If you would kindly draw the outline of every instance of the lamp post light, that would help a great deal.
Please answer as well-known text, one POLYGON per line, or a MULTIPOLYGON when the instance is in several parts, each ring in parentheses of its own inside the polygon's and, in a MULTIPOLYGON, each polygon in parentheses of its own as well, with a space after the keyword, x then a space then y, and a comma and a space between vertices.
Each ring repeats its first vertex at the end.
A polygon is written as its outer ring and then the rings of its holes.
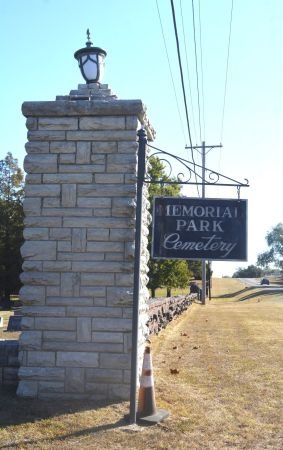
POLYGON ((88 28, 87 31, 87 38, 86 47, 78 50, 74 53, 74 57, 78 60, 78 62, 82 75, 85 80, 87 84, 94 83, 100 83, 103 76, 104 70, 104 60, 107 54, 106 51, 98 47, 93 47, 90 38, 90 33, 88 28))

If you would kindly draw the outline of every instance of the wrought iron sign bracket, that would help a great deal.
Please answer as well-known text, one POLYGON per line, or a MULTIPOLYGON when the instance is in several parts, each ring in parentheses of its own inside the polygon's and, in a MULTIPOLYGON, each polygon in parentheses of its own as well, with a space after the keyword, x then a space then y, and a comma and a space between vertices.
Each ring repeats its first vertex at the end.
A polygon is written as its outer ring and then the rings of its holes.
MULTIPOLYGON (((144 176, 143 182, 145 183, 162 184, 160 185, 171 184, 193 185, 198 186, 213 186, 236 187, 238 199, 240 196, 240 189, 243 187, 249 187, 249 180, 245 178, 243 183, 202 165, 200 165, 192 161, 187 160, 181 157, 155 147, 146 142, 147 146, 155 151, 149 156, 158 156, 161 162, 165 163, 165 167, 168 169, 168 173, 164 179, 152 179, 147 171, 144 176), (172 176, 173 170, 170 159, 174 162, 176 162, 180 164, 184 170, 179 171, 176 176, 172 176)), ((210 149, 223 146, 220 145, 216 146, 206 146, 205 147, 210 149)), ((196 146, 191 149, 198 149, 202 148, 204 150, 204 146, 196 146)), ((140 133, 139 136, 141 138, 140 133)))

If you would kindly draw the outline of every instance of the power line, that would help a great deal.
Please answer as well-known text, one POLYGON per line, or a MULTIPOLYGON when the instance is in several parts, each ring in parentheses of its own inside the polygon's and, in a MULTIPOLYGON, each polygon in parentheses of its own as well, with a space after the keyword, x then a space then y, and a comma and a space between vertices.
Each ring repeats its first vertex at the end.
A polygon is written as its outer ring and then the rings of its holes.
POLYGON ((192 118, 193 126, 195 137, 197 136, 195 123, 194 116, 195 116, 194 111, 193 100, 192 96, 191 83, 189 66, 188 59, 188 55, 186 41, 186 36, 185 31, 183 14, 182 7, 182 0, 180 0, 180 8, 182 23, 182 28, 184 41, 184 45, 186 61, 187 74, 188 78, 188 82, 190 97, 192 113, 192 118))
POLYGON ((204 86, 203 67, 203 59, 202 40, 202 32, 201 19, 201 15, 200 0, 198 0, 198 4, 199 8, 198 7, 199 19, 199 37, 200 51, 200 55, 201 75, 201 79, 202 99, 202 111, 203 129, 203 140, 205 140, 205 117, 204 98, 204 86))
POLYGON ((222 142, 223 136, 224 119, 226 102, 227 88, 228 77, 229 61, 230 55, 231 35, 232 30, 233 10, 233 0, 231 0, 230 20, 229 31, 228 46, 227 50, 226 69, 225 77, 224 92, 223 105, 222 112, 221 127, 220 138, 220 142, 222 142))
POLYGON ((156 0, 156 5, 158 13, 161 30, 162 31, 163 41, 166 53, 171 79, 171 80, 173 87, 178 113, 182 131, 184 139, 186 142, 186 138, 182 119, 179 105, 176 90, 172 71, 170 61, 169 55, 167 47, 166 42, 163 25, 162 26, 162 21, 159 8, 158 1, 159 0, 156 0))
POLYGON ((192 143, 190 127, 188 112, 186 96, 184 82, 183 72, 181 58, 180 52, 180 48, 178 34, 176 21, 174 5, 174 0, 171 0, 171 5, 173 21, 175 34, 176 43, 178 56, 179 67, 181 79, 183 96, 184 103, 185 109, 186 114, 187 128, 190 144, 192 156, 193 159, 192 143))
POLYGON ((200 142, 202 139, 201 119, 200 117, 200 102, 199 83, 198 63, 197 53, 196 36, 195 18, 194 9, 194 0, 192 0, 192 12, 193 22, 194 40, 195 60, 196 78, 197 86, 198 106, 198 116, 199 124, 200 142))

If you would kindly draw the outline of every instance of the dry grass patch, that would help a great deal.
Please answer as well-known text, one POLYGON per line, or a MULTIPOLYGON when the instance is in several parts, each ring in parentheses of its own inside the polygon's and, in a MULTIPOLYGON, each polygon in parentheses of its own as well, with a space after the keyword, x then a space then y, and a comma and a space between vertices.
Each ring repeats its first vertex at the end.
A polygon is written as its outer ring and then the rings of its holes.
POLYGON ((109 405, 86 402, 40 402, 18 399, 12 394, 7 393, 0 397, 0 447, 23 449, 84 449, 115 450, 119 449, 136 450, 146 449, 169 450, 174 449, 223 450, 227 449, 276 450, 283 448, 282 433, 282 340, 283 302, 258 301, 257 297, 242 301, 246 294, 242 285, 236 280, 224 280, 214 281, 214 299, 206 306, 194 304, 191 309, 173 322, 159 336, 152 338, 153 361, 157 406, 169 410, 170 416, 164 423, 151 427, 128 426, 124 418, 129 406, 127 402, 109 405))

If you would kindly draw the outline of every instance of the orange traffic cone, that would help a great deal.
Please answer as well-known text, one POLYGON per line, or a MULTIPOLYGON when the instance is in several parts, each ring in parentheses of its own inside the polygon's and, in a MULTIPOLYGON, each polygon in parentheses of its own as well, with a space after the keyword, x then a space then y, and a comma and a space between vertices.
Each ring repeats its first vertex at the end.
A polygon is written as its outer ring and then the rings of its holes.
POLYGON ((156 423, 160 422, 170 415, 167 411, 163 410, 157 409, 155 403, 155 397, 152 365, 151 350, 148 346, 145 349, 141 376, 140 379, 140 385, 138 401, 138 411, 137 416, 139 420, 151 423, 156 423))

